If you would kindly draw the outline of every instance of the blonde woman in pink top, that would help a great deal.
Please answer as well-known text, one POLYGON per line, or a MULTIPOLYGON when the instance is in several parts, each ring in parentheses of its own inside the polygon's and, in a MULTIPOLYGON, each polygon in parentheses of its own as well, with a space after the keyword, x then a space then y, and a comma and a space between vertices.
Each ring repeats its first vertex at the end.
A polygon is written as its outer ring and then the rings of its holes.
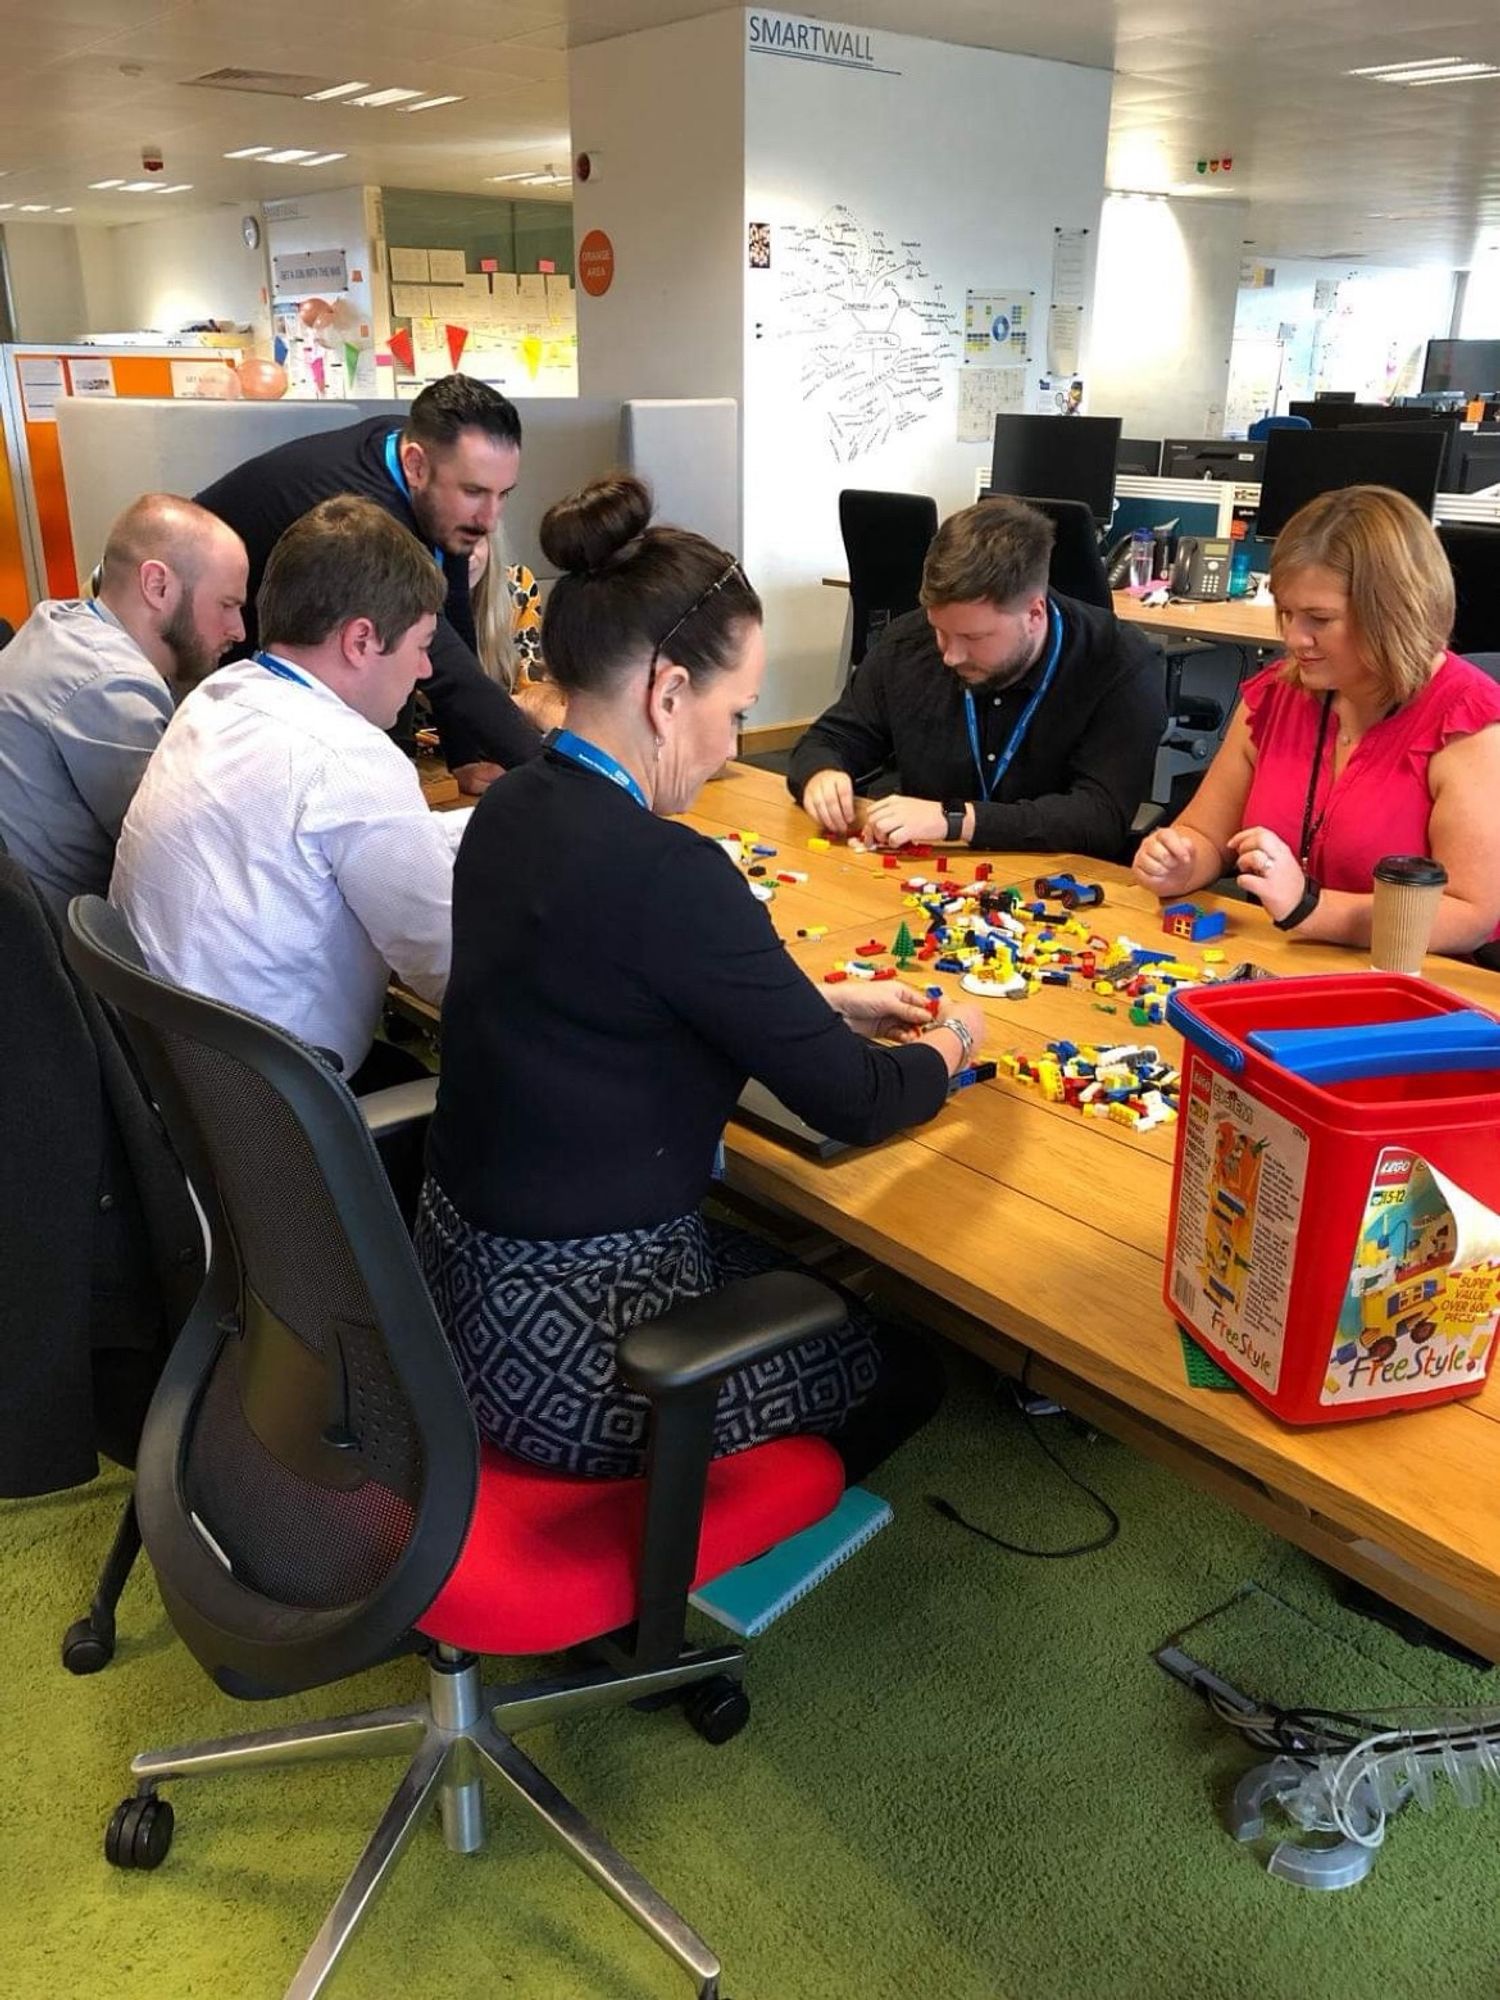
POLYGON ((1452 572, 1431 524, 1409 500, 1383 487, 1355 486, 1323 494, 1300 510, 1277 539, 1270 578, 1287 656, 1247 682, 1220 750, 1183 817, 1144 839, 1133 864, 1138 881, 1163 899, 1175 899, 1230 872, 1279 928, 1305 940, 1362 947, 1370 942, 1373 867, 1386 854, 1420 854, 1440 861, 1449 878, 1431 939, 1433 952, 1500 962, 1500 688, 1477 667, 1446 649, 1455 611, 1452 572))

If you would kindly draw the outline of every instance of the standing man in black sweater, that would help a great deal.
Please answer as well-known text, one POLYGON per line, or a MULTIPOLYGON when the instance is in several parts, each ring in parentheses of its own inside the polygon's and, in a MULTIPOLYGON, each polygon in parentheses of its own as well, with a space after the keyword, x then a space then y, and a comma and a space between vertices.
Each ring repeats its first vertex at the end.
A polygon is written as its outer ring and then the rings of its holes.
POLYGON ((1047 588, 1053 524, 1021 500, 995 496, 948 518, 935 537, 924 564, 920 609, 892 621, 872 647, 840 700, 810 726, 791 754, 788 779, 792 794, 823 830, 892 847, 944 840, 990 849, 1076 852, 1110 860, 1122 857, 1135 812, 1146 796, 1166 715, 1163 671, 1148 641, 1105 610, 1054 594, 1047 588), (893 773, 894 792, 857 809, 856 794, 887 791, 893 773))
POLYGON ((267 559, 283 531, 319 502, 347 492, 374 502, 429 546, 447 578, 447 597, 430 652, 432 675, 425 689, 447 762, 464 792, 480 792, 495 775, 536 755, 541 737, 526 716, 479 664, 469 593, 469 557, 492 531, 518 478, 521 441, 520 415, 509 400, 484 384, 455 373, 426 387, 412 403, 405 419, 382 417, 293 440, 243 463, 197 495, 198 502, 238 532, 250 559, 245 620, 249 647, 257 642, 253 608, 267 559))

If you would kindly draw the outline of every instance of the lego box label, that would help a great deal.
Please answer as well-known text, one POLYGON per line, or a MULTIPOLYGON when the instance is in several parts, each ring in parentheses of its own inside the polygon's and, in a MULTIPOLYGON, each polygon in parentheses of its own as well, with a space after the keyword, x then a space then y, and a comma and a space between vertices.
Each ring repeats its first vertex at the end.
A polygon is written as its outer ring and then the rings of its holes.
POLYGON ((1218 1350, 1274 1393, 1280 1383, 1295 1245, 1310 1149, 1306 1133, 1197 1059, 1180 1109, 1184 1126, 1181 1183, 1176 1235, 1172 1248, 1172 1298, 1185 1323, 1204 1344, 1218 1350))
POLYGON ((1452 1183, 1409 1148, 1386 1147, 1377 1159, 1320 1399, 1322 1405, 1375 1402, 1453 1387, 1455 1380, 1483 1373, 1500 1317, 1500 1217, 1452 1183))

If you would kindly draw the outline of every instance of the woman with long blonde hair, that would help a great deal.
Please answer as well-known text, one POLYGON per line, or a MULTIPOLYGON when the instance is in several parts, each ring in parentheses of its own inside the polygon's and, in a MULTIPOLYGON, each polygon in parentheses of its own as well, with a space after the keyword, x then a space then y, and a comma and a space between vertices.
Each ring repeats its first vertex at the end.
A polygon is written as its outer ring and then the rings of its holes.
POLYGON ((488 676, 498 682, 543 732, 561 725, 567 705, 560 689, 542 673, 540 593, 533 573, 524 565, 507 561, 502 530, 498 523, 488 538, 478 543, 470 557, 470 597, 481 665, 488 676))

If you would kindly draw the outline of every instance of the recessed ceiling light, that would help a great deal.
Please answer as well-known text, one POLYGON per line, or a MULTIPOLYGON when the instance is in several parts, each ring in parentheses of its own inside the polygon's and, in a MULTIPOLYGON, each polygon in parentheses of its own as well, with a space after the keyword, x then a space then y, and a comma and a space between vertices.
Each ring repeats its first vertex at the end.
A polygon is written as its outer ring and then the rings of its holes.
POLYGON ((191 190, 193 184, 180 183, 167 185, 159 188, 157 192, 168 194, 191 190))
POLYGON ((346 158, 348 154, 341 152, 330 152, 315 155, 304 160, 302 164, 311 167, 323 166, 346 158))
POLYGON ((312 93, 307 94, 305 101, 315 102, 335 100, 356 92, 367 90, 369 85, 363 80, 344 83, 312 93))
POLYGON ((0 202, 0 210, 8 210, 14 208, 15 204, 11 202, 0 202))
POLYGON ((1486 62, 1476 62, 1459 55, 1415 61, 1372 66, 1351 70, 1348 74, 1387 84, 1421 87, 1442 83, 1500 76, 1500 67, 1486 62))
POLYGON ((283 164, 304 163, 314 157, 316 149, 290 148, 284 148, 264 154, 265 164, 283 164))
POLYGON ((422 99, 404 106, 407 112, 414 113, 464 100, 460 95, 440 95, 422 99))
POLYGON ((379 108, 423 98, 426 93, 420 90, 403 88, 387 88, 353 98, 352 103, 363 108, 379 108))
POLYGON ((20 213, 36 213, 45 212, 50 209, 51 204, 20 204, 20 213))
POLYGON ((91 190, 99 190, 118 189, 124 186, 123 179, 116 178, 89 184, 91 190))
POLYGON ((55 213, 60 214, 64 214, 73 212, 72 205, 64 205, 56 208, 55 213))
POLYGON ((223 157, 227 159, 235 160, 261 157, 270 154, 273 149, 268 145, 256 145, 225 153, 223 157))

